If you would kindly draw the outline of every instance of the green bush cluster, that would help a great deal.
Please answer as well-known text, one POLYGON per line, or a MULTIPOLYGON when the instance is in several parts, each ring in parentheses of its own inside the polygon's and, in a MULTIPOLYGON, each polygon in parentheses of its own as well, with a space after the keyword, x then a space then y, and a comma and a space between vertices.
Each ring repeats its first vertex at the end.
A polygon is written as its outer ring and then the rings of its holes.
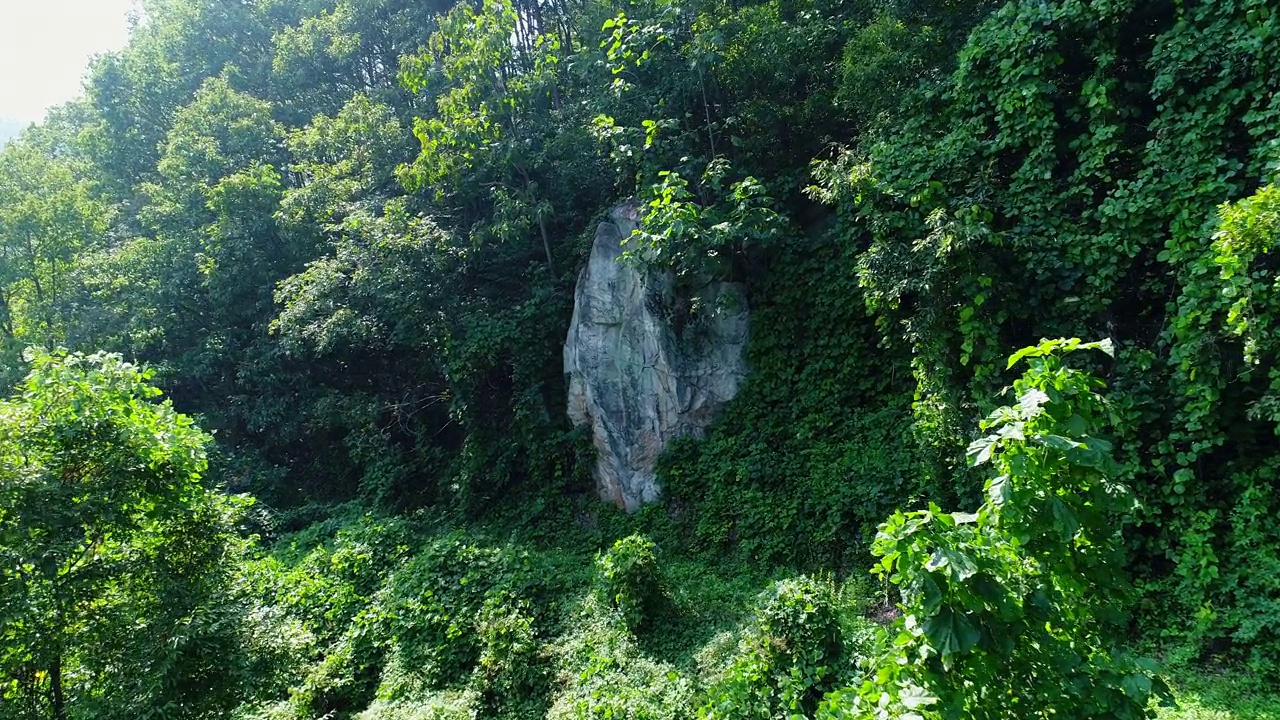
POLYGON ((693 717, 696 711, 695 686, 691 679, 672 664, 646 655, 635 637, 616 614, 598 606, 592 597, 572 620, 573 629, 554 647, 558 668, 558 690, 546 715, 549 720, 609 720, 626 717, 643 718, 647 720, 680 720, 693 717))
POLYGON ((661 611, 666 595, 663 578, 658 562, 656 546, 650 539, 637 535, 632 535, 616 541, 611 549, 598 558, 599 591, 607 607, 617 611, 627 626, 634 632, 642 631, 645 625, 654 621, 657 613, 661 611))
POLYGON ((825 695, 836 688, 852 664, 852 656, 846 654, 840 607, 831 584, 802 577, 776 582, 759 597, 754 614, 754 622, 742 639, 736 656, 721 680, 709 689, 707 702, 699 709, 699 717, 714 720, 737 718, 811 717, 825 695))
POLYGON ((1152 662, 1130 656, 1116 641, 1128 587, 1122 569, 1124 520, 1136 506, 1127 488, 1117 481, 1111 443, 1093 434, 1106 423, 1107 409, 1094 390, 1102 384, 1086 373, 1066 366, 1059 355, 1093 347, 1112 352, 1110 343, 1082 343, 1075 339, 1043 342, 1014 354, 1009 366, 1027 357, 1030 368, 1013 386, 1013 402, 992 412, 981 427, 989 434, 972 443, 968 453, 976 466, 990 466, 984 501, 975 513, 945 512, 932 503, 928 510, 895 514, 881 526, 873 550, 880 559, 877 571, 901 589, 903 613, 888 630, 892 642, 867 663, 867 680, 829 700, 824 718, 884 718, 891 717, 1004 719, 1025 718, 1148 718, 1153 693, 1167 694, 1152 662))
POLYGON ((369 712, 373 718, 404 711, 446 717, 460 708, 492 718, 509 718, 540 714, 545 707, 551 666, 543 654, 546 637, 537 616, 547 610, 547 581, 536 568, 537 558, 521 548, 489 541, 476 534, 450 530, 433 518, 385 518, 365 513, 343 515, 278 542, 276 551, 256 561, 253 578, 263 610, 294 648, 291 667, 282 672, 274 693, 288 695, 287 703, 268 702, 256 711, 272 718, 309 719, 369 712))
POLYGON ((482 609, 476 627, 480 652, 471 682, 478 697, 477 704, 485 717, 506 718, 523 718, 542 714, 546 709, 550 675, 550 668, 527 604, 498 595, 489 597, 482 609))
POLYGON ((630 717, 668 719, 740 717, 749 711, 767 719, 782 711, 811 715, 826 692, 840 686, 870 647, 872 622, 864 618, 867 586, 799 576, 771 583, 762 594, 755 591, 764 580, 736 564, 713 568, 705 558, 660 559, 655 543, 641 534, 625 535, 594 555, 587 547, 531 549, 488 541, 478 534, 453 530, 435 520, 390 520, 354 512, 282 541, 275 555, 258 561, 258 585, 284 590, 262 604, 296 648, 280 684, 240 712, 252 720, 312 720, 328 716, 379 720, 392 717, 513 719, 544 716, 563 720, 630 717))

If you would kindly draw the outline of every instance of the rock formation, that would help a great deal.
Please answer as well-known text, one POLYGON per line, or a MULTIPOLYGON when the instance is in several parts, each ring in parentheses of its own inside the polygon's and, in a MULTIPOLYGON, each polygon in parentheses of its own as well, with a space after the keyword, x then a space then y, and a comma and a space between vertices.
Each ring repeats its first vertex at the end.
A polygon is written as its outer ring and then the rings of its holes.
POLYGON ((744 354, 749 331, 746 296, 739 284, 707 280, 685 293, 676 290, 673 273, 654 270, 643 274, 620 260, 624 241, 638 225, 635 206, 622 206, 597 228, 589 262, 578 278, 573 316, 564 349, 564 365, 569 381, 568 414, 575 425, 589 425, 599 457, 594 471, 600 496, 630 511, 659 498, 661 491, 655 476, 656 460, 670 441, 680 436, 701 434, 723 404, 734 397, 746 373, 744 354))

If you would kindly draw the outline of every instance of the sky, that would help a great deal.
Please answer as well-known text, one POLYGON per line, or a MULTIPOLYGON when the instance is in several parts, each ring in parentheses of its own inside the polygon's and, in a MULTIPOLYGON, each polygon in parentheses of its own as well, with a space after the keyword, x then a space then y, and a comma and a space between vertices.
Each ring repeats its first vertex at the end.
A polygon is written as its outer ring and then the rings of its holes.
POLYGON ((42 119, 49 108, 67 102, 81 94, 81 83, 91 57, 96 54, 123 47, 127 40, 128 14, 135 0, 0 0, 0 133, 13 124, 23 126, 42 119))

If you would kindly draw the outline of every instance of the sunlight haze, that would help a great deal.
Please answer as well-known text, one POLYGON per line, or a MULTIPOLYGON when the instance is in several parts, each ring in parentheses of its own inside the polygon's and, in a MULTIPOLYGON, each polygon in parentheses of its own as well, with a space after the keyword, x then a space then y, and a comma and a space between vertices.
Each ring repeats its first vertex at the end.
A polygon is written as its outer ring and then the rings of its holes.
POLYGON ((14 124, 22 126, 42 119, 49 108, 69 101, 80 95, 82 79, 92 55, 124 47, 128 33, 128 12, 134 4, 132 0, 0 0, 0 133, 14 124))

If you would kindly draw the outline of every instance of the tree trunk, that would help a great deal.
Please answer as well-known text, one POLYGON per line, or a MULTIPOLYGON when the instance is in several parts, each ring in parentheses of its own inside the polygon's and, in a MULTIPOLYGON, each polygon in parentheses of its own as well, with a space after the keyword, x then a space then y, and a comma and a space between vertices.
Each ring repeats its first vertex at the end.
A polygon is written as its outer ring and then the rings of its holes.
POLYGON ((551 250, 548 233, 545 220, 539 212, 538 217, 539 226, 549 269, 554 278, 556 275, 555 266, 551 250))
POLYGON ((26 242, 29 258, 31 278, 36 294, 37 301, 43 308, 44 302, 44 292, 39 277, 38 257, 34 245, 32 236, 30 230, 26 234, 26 242))
POLYGON ((54 720, 66 720, 66 716, 65 701, 63 693, 62 680, 62 659, 60 654, 54 657, 50 667, 51 696, 53 708, 53 716, 54 720))

